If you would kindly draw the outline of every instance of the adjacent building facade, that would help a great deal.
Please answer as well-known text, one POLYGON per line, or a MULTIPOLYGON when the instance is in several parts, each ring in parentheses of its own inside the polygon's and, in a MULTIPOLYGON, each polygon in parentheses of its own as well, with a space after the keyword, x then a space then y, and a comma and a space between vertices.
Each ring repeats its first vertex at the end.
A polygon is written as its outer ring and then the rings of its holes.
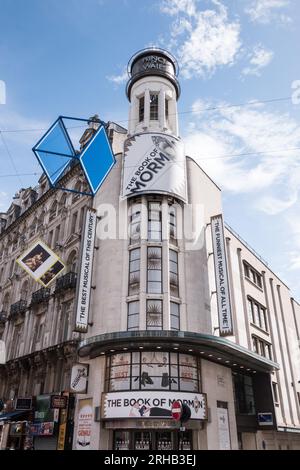
MULTIPOLYGON (((53 447, 62 440, 74 449, 155 450, 246 449, 300 449, 300 306, 290 295, 288 287, 271 271, 267 265, 230 227, 223 225, 221 191, 194 160, 185 155, 178 127, 177 103, 180 93, 175 59, 165 51, 153 49, 139 52, 129 62, 130 77, 126 91, 130 103, 128 133, 112 125, 108 128, 117 162, 94 198, 44 189, 43 195, 31 190, 21 191, 7 213, 0 238, 1 254, 0 332, 8 350, 7 363, 1 367, 0 397, 6 402, 12 399, 54 394, 67 395, 70 403, 65 436, 61 430, 61 414, 57 416, 57 434, 53 438, 53 447), (41 290, 23 273, 14 271, 14 261, 31 240, 38 236, 58 252, 67 265, 67 272, 58 278, 50 290, 41 290), (84 268, 79 255, 82 248, 84 213, 88 207, 98 211, 88 317, 82 333, 74 332, 77 311, 75 285, 84 268), (182 426, 172 418, 172 405, 176 400, 188 406, 191 416, 182 426), (74 393, 81 374, 84 382, 84 393, 74 393), (80 372, 71 388, 71 370, 73 365, 80 372)), ((69 188, 86 184, 78 167, 73 166, 64 177, 69 188)), ((47 444, 43 435, 38 440, 41 446, 47 444)))

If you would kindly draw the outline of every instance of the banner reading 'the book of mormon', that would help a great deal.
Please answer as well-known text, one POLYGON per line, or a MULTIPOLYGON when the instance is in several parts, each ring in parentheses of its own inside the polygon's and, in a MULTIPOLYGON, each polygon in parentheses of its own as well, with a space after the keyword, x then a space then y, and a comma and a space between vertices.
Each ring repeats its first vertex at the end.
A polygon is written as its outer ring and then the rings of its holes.
POLYGON ((124 146, 123 187, 122 195, 125 197, 149 192, 154 193, 169 193, 178 197, 186 202, 186 193, 185 162, 184 147, 181 141, 173 136, 164 134, 155 133, 142 133, 134 136, 126 140, 124 146))

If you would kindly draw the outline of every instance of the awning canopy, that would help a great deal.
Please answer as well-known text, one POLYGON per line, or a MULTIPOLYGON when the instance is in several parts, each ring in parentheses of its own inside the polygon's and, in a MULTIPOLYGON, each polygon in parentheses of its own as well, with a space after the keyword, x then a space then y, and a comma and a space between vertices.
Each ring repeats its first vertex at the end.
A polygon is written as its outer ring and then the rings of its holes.
POLYGON ((9 420, 13 420, 11 419, 16 418, 23 415, 24 414, 28 412, 29 411, 22 410, 18 410, 20 411, 15 411, 8 413, 0 414, 0 421, 9 420))
POLYGON ((78 351, 79 357, 84 357, 88 356, 92 358, 112 352, 124 352, 124 350, 145 349, 151 349, 155 348, 186 353, 192 353, 210 361, 218 363, 231 368, 235 370, 242 369, 249 371, 269 372, 279 368, 279 364, 258 354, 223 337, 191 332, 159 330, 161 331, 150 331, 130 331, 109 333, 91 337, 79 343, 78 351))

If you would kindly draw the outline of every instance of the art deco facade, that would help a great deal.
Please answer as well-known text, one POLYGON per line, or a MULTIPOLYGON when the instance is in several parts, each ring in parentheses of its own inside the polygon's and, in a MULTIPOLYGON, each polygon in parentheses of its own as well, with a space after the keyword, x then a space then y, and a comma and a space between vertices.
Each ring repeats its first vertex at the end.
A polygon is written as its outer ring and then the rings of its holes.
MULTIPOLYGON (((111 131, 116 163, 94 198, 45 189, 37 195, 33 190, 21 191, 6 215, 1 235, 1 312, 2 337, 7 343, 8 363, 1 367, 0 397, 6 399, 70 391, 70 366, 77 361, 89 367, 86 393, 74 394, 74 407, 69 417, 69 428, 74 426, 73 449, 150 449, 154 450, 249 449, 300 449, 300 306, 291 296, 288 288, 259 256, 228 225, 223 228, 227 276, 216 262, 217 254, 214 248, 212 218, 222 215, 221 191, 194 160, 183 154, 183 159, 176 160, 182 144, 179 135, 177 106, 180 90, 176 75, 176 62, 168 53, 154 49, 140 52, 130 61, 130 78, 126 91, 130 103, 128 133, 111 131), (98 215, 88 318, 85 333, 74 333, 75 315, 75 282, 83 267, 78 262, 82 241, 83 212, 85 207, 94 207, 98 215), (49 291, 41 290, 23 273, 14 270, 13 262, 29 242, 39 237, 53 247, 67 264, 67 273, 57 279, 49 291), (222 337, 218 282, 229 278, 231 333, 222 337), (192 416, 184 425, 186 430, 179 433, 179 424, 171 416, 171 403, 178 399, 189 406, 192 416), (138 163, 131 162, 136 148, 138 163)), ((65 177, 70 189, 85 184, 78 167, 73 167, 65 177)))

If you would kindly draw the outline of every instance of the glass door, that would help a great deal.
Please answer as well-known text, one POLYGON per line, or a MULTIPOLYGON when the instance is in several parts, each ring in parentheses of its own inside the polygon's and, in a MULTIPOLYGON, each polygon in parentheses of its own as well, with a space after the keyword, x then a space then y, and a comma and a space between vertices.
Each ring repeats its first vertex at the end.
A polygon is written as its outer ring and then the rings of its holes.
POLYGON ((170 431, 157 431, 159 432, 155 432, 155 445, 156 443, 155 449, 159 451, 168 450, 175 450, 175 445, 174 441, 175 435, 174 437, 174 432, 170 431))
POLYGON ((134 432, 134 450, 152 450, 152 433, 149 431, 144 431, 140 432, 134 432))

